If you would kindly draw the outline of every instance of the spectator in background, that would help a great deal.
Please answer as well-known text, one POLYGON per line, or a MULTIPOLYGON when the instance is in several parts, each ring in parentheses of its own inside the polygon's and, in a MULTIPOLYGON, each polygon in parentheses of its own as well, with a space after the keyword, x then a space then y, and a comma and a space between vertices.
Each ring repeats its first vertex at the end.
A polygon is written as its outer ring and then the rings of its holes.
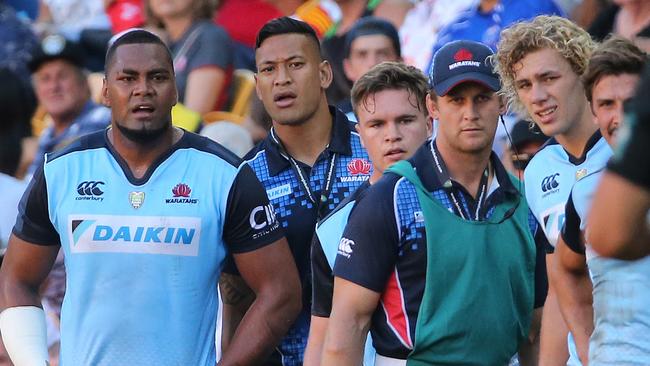
POLYGON ((329 103, 336 103, 350 97, 349 93, 352 85, 346 77, 343 69, 344 47, 346 34, 360 18, 366 17, 372 15, 389 20, 396 28, 400 27, 407 12, 413 5, 410 0, 335 0, 341 11, 341 19, 332 30, 325 38, 322 43, 322 51, 325 59, 328 60, 332 68, 334 78, 332 84, 327 91, 327 95, 329 103))
POLYGON ((192 110, 201 114, 211 111, 224 109, 227 105, 233 69, 233 56, 231 39, 223 29, 212 22, 216 3, 212 0, 145 0, 145 8, 148 24, 164 28, 169 46, 172 52, 177 86, 179 94, 179 101, 192 110))
POLYGON ((42 132, 37 153, 28 171, 30 175, 43 163, 45 154, 63 146, 79 136, 105 128, 110 120, 110 114, 108 109, 94 103, 90 97, 90 91, 83 68, 84 59, 82 50, 75 44, 58 35, 50 35, 44 39, 28 66, 32 73, 34 89, 39 103, 51 118, 52 124, 42 132))
POLYGON ((130 28, 140 27, 144 25, 145 21, 145 18, 142 0, 104 0, 105 10, 110 20, 113 34, 117 34, 130 28))
MULTIPOLYGON (((473 40, 487 45, 495 51, 500 36, 501 30, 518 21, 531 19, 538 15, 562 15, 561 11, 552 0, 480 0, 477 4, 472 6, 464 12, 460 14, 456 20, 450 23, 439 32, 437 41, 433 48, 432 54, 449 42, 457 40, 473 40)), ((432 66, 430 61, 427 71, 432 66)))
POLYGON ((24 82, 29 83, 30 77, 30 73, 26 65, 32 56, 32 51, 38 46, 38 40, 28 24, 19 19, 12 8, 0 2, 0 67, 4 67, 8 68, 19 75, 24 82))
POLYGON ((413 8, 406 14, 404 22, 399 29, 400 38, 402 49, 402 57, 405 63, 412 65, 422 70, 423 72, 428 73, 427 67, 432 56, 431 50, 437 39, 438 33, 441 29, 456 18, 460 12, 465 10, 476 0, 457 0, 453 1, 437 0, 421 0, 415 4, 413 8))
MULTIPOLYGON (((397 30, 390 22, 373 16, 368 16, 357 21, 350 31, 346 34, 344 48, 343 70, 347 78, 353 83, 362 76, 374 66, 384 61, 399 61, 401 58, 401 51, 399 38, 397 30)), ((345 113, 347 118, 351 121, 357 121, 353 111, 351 100, 348 98, 337 104, 338 108, 345 113)))
POLYGON ((268 113, 259 97, 255 94, 253 94, 250 102, 248 115, 247 115, 241 125, 248 130, 252 137, 255 145, 263 140, 267 135, 272 126, 272 118, 268 113))
POLYGON ((40 0, 39 15, 35 23, 36 32, 43 38, 51 34, 59 34, 71 41, 76 42, 85 50, 84 67, 95 72, 103 70, 103 63, 108 41, 111 36, 111 26, 110 21, 105 11, 103 0, 40 0))
POLYGON ((0 114, 3 118, 0 128, 0 192, 2 192, 2 203, 0 207, 0 255, 3 255, 18 212, 18 203, 26 186, 26 182, 16 179, 22 152, 21 140, 29 131, 31 114, 34 109, 27 92, 28 90, 16 74, 7 69, 0 69, 0 114))
POLYGON ((644 0, 613 0, 611 5, 603 10, 589 27, 588 31, 596 40, 601 41, 611 34, 616 35, 633 40, 641 48, 650 53, 650 1, 644 0))
POLYGON ((543 134, 536 125, 527 120, 518 120, 510 131, 511 139, 508 153, 506 154, 507 158, 503 159, 504 166, 514 175, 522 181, 524 177, 524 171, 530 161, 545 142, 549 138, 543 134))
POLYGON ((209 138, 222 145, 241 158, 254 147, 252 138, 248 130, 238 124, 227 121, 217 121, 204 126, 201 130, 200 134, 209 138))

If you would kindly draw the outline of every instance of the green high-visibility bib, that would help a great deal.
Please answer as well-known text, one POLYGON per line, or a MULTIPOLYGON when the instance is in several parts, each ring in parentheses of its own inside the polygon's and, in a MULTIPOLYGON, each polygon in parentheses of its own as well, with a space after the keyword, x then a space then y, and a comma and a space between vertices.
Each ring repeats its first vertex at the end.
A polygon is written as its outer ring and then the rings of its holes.
POLYGON ((535 260, 536 254, 535 243, 528 224, 528 207, 522 196, 506 200, 496 206, 490 220, 482 221, 465 220, 451 212, 427 192, 412 166, 406 161, 400 161, 387 170, 404 177, 415 185, 425 221, 427 253, 426 283, 416 325, 414 347, 407 360, 407 366, 442 365, 472 365, 499 366, 506 365, 528 333, 533 308, 535 260))

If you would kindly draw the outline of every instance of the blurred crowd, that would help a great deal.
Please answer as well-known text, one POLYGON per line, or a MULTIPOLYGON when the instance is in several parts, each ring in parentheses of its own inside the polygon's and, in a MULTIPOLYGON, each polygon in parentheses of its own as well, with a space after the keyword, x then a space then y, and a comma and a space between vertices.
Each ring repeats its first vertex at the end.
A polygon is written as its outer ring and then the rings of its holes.
MULTIPOLYGON (((174 125, 211 138, 242 157, 267 136, 273 122, 256 91, 255 39, 265 22, 278 17, 290 16, 310 24, 319 37, 323 56, 332 66, 333 80, 326 92, 329 104, 338 108, 352 121, 356 120, 350 94, 353 84, 376 65, 386 61, 401 61, 429 75, 435 53, 446 44, 458 40, 478 41, 497 51, 503 30, 520 21, 532 19, 539 15, 557 15, 570 19, 585 30, 598 42, 614 35, 630 40, 645 52, 650 52, 650 1, 642 0, 206 0, 0 0, 0 115, 4 116, 0 122, 0 248, 4 253, 18 210, 19 200, 36 168, 43 164, 44 155, 61 148, 82 135, 106 128, 110 123, 110 109, 104 105, 102 90, 105 55, 112 39, 130 28, 143 28, 151 31, 165 41, 172 53, 179 102, 172 111, 174 125)), ((528 163, 548 139, 525 113, 517 113, 513 107, 499 125, 493 148, 507 169, 522 180, 528 163)), ((60 309, 65 289, 65 271, 61 255, 41 292, 48 320, 48 339, 54 366, 56 362, 60 309)), ((9 364, 5 357, 0 364, 9 364)))

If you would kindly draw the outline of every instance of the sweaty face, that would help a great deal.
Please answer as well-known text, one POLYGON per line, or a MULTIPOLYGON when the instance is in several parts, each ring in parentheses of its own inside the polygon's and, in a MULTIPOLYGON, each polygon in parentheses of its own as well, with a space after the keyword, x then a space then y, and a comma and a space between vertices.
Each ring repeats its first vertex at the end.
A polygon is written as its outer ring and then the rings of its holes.
POLYGON ((379 34, 359 36, 351 43, 349 57, 343 60, 344 71, 348 79, 354 82, 357 80, 374 66, 385 61, 399 61, 399 58, 389 37, 379 34))
POLYGON ((89 90, 85 79, 75 66, 66 61, 61 59, 57 59, 48 62, 42 65, 35 73, 33 77, 35 92, 39 102, 44 108, 46 112, 56 119, 72 117, 81 110, 83 106, 89 98, 89 90))
POLYGON ((499 114, 504 112, 503 104, 495 92, 484 85, 472 82, 466 82, 454 88, 444 96, 438 96, 435 100, 429 95, 426 99, 430 114, 438 121, 437 146, 447 148, 451 151, 466 154, 476 154, 490 151, 498 123, 499 114))
POLYGON ((616 138, 616 133, 622 122, 624 113, 623 107, 625 102, 631 99, 634 95, 637 84, 639 80, 639 74, 627 74, 611 75, 604 76, 596 82, 592 90, 592 111, 594 116, 594 120, 597 124, 603 136, 611 146, 614 146, 616 138))
POLYGON ((569 63, 556 51, 552 49, 547 48, 528 53, 519 63, 514 66, 515 76, 515 87, 520 100, 533 120, 546 136, 570 135, 573 129, 579 124, 587 106, 587 101, 584 93, 584 89, 579 77, 572 69, 569 63))
POLYGON ((329 85, 331 81, 331 68, 327 62, 321 60, 317 46, 313 40, 302 34, 282 34, 267 38, 256 51, 256 65, 258 71, 256 75, 256 91, 264 106, 274 122, 283 125, 300 125, 309 120, 316 112, 324 97, 324 91, 329 85))
POLYGON ((410 158, 431 134, 433 128, 425 110, 419 110, 415 95, 411 95, 406 89, 394 90, 385 90, 369 95, 356 108, 359 120, 357 130, 373 164, 375 173, 381 174, 386 168, 398 161, 410 158))
POLYGON ((105 102, 112 110, 112 119, 114 126, 128 138, 138 142, 145 142, 161 135, 171 126, 171 110, 177 101, 177 94, 172 66, 169 62, 164 47, 157 44, 126 44, 118 47, 115 51, 111 64, 107 66, 107 72, 102 92, 105 102))

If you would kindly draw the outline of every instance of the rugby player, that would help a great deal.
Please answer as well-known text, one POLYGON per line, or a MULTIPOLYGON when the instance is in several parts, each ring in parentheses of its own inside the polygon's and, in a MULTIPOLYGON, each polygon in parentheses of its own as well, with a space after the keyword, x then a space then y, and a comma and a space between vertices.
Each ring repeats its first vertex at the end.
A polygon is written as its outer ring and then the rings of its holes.
MULTIPOLYGON (((592 115, 580 77, 584 72, 595 45, 587 32, 569 20, 555 16, 539 16, 530 21, 517 23, 503 30, 496 55, 496 68, 501 77, 505 94, 514 109, 527 114, 543 133, 551 138, 534 157, 526 168, 524 176, 526 199, 538 222, 542 226, 550 244, 546 263, 551 263, 554 249, 564 218, 564 209, 572 186, 579 178, 601 168, 611 155, 611 150, 592 121, 592 115)), ((551 278, 549 293, 543 311, 540 347, 540 363, 544 365, 565 365, 569 356, 567 339, 568 329, 560 312, 551 278)), ((571 356, 577 361, 574 351, 571 356)))
POLYGON ((598 187, 590 216, 591 226, 588 236, 589 242, 599 254, 610 257, 629 260, 642 258, 650 255, 650 223, 648 219, 650 204, 650 169, 647 165, 649 160, 639 157, 646 157, 650 139, 650 111, 648 101, 650 97, 650 65, 647 65, 625 125, 619 136, 618 148, 605 173, 598 187))
POLYGON ((431 116, 438 120, 437 137, 419 148, 411 159, 397 163, 388 168, 382 178, 372 186, 351 214, 340 242, 334 268, 335 282, 332 308, 322 358, 322 365, 358 365, 361 361, 366 334, 370 330, 376 354, 376 365, 428 365, 507 364, 527 335, 535 304, 543 303, 543 296, 535 296, 535 286, 543 295, 545 287, 545 271, 543 257, 544 235, 538 235, 539 243, 534 238, 537 226, 521 193, 519 180, 510 176, 491 149, 500 114, 506 109, 497 93, 501 83, 487 61, 492 52, 486 45, 471 41, 457 41, 446 44, 435 56, 430 79, 432 90, 427 97, 427 107, 431 116), (535 285, 535 279, 540 280, 541 286, 535 285))
MULTIPOLYGON (((557 255, 549 270, 553 278, 561 311, 574 338, 577 352, 582 363, 595 365, 646 364, 650 361, 650 343, 644 335, 648 327, 643 325, 650 317, 650 302, 646 301, 648 288, 642 275, 650 271, 650 257, 640 261, 622 261, 600 257, 584 240, 584 233, 590 226, 586 218, 593 194, 605 166, 599 170, 591 173, 577 181, 571 190, 565 210, 565 221, 556 246, 557 255), (625 299, 620 298, 622 288, 626 288, 625 299)), ((623 107, 634 95, 637 84, 646 62, 646 54, 629 40, 618 38, 611 38, 599 46, 592 55, 588 67, 583 76, 586 96, 590 103, 593 115, 601 133, 610 146, 615 147, 617 134, 624 121, 623 107)))
POLYGON ((61 317, 61 365, 216 365, 214 339, 217 308, 216 285, 226 252, 231 253, 244 279, 258 295, 221 360, 222 365, 258 365, 281 339, 300 309, 299 279, 286 241, 263 189, 251 169, 223 147, 210 140, 171 126, 171 108, 178 100, 170 51, 158 37, 144 30, 133 30, 118 37, 106 53, 106 72, 102 93, 105 104, 111 108, 111 128, 85 136, 60 151, 46 156, 45 163, 37 171, 20 204, 20 210, 0 273, 0 330, 9 355, 16 365, 45 365, 48 357, 45 342, 45 318, 36 292, 49 271, 60 247, 65 251, 67 286, 61 317))
MULTIPOLYGON (((269 135, 245 157, 246 162, 254 171, 264 186, 286 235, 302 281, 303 299, 303 310, 287 334, 274 357, 269 362, 277 364, 281 361, 283 365, 302 365, 309 330, 311 299, 310 250, 316 224, 372 175, 372 166, 353 125, 341 111, 328 105, 325 92, 332 80, 331 66, 321 56, 319 42, 313 29, 306 23, 283 16, 269 22, 259 31, 256 43, 256 91, 274 123, 269 135)), ((229 268, 230 275, 224 276, 221 285, 225 312, 240 313, 246 308, 249 297, 243 296, 247 292, 233 269, 229 268)), ((224 332, 235 327, 224 322, 224 332)))
MULTIPOLYGON (((358 202, 363 198, 368 188, 379 179, 386 168, 397 161, 410 158, 417 149, 431 136, 432 126, 425 103, 428 87, 426 77, 417 68, 394 62, 384 62, 374 67, 355 82, 351 92, 353 109, 359 118, 356 128, 373 164, 373 174, 370 179, 349 196, 326 218, 319 223, 314 238, 311 255, 312 277, 312 312, 309 338, 305 358, 305 365, 320 365, 321 353, 331 309, 333 284, 334 280, 332 269, 341 237, 349 216, 358 202)), ((364 365, 374 366, 374 349, 366 348, 364 365)))

